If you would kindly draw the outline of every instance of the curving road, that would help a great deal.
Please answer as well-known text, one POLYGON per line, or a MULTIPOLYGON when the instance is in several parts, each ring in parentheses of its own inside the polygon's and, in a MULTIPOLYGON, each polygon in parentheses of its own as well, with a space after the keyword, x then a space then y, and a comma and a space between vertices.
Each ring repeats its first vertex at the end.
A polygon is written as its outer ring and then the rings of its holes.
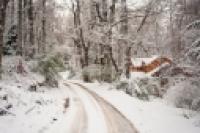
POLYGON ((73 127, 71 127, 71 133, 137 133, 137 131, 131 122, 114 107, 102 98, 92 91, 91 92, 88 88, 83 85, 79 83, 72 83, 67 82, 65 84, 73 95, 76 95, 76 100, 77 106, 79 106, 76 117, 73 122, 73 127))
POLYGON ((67 91, 70 93, 70 97, 73 101, 74 106, 76 106, 76 114, 74 118, 71 123, 69 132, 72 133, 87 133, 87 124, 88 120, 87 119, 87 115, 86 111, 84 107, 84 105, 82 101, 75 91, 74 90, 70 85, 65 83, 64 85, 67 86, 69 90, 67 91))

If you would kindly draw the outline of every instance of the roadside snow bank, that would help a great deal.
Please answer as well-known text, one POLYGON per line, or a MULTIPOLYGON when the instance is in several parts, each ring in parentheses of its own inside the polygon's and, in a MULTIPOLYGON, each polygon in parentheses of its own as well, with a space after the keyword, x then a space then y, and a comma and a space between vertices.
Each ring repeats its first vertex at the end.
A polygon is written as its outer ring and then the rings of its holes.
POLYGON ((136 98, 128 96, 128 95, 121 91, 113 90, 115 89, 111 89, 110 90, 111 86, 107 84, 100 85, 102 84, 94 83, 96 84, 85 84, 89 88, 93 91, 94 91, 105 99, 117 108, 132 122, 139 131, 141 133, 175 133, 179 132, 184 133, 199 133, 200 131, 200 115, 196 112, 188 111, 190 110, 179 109, 167 104, 164 100, 158 99, 147 102, 139 100, 136 98))
POLYGON ((176 85, 171 87, 167 92, 165 96, 165 100, 166 99, 177 107, 200 111, 200 85, 199 80, 196 78, 192 80, 191 79, 186 81, 180 82, 180 83, 176 85))

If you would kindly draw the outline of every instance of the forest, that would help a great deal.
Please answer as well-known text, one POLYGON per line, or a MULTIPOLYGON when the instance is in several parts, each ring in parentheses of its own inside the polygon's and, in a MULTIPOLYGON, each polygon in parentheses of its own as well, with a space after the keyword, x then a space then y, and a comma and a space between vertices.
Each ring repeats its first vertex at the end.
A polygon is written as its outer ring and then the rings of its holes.
POLYGON ((200 133, 200 26, 200 0, 0 0, 0 133, 24 133, 28 132, 35 133, 53 133, 57 132, 62 133, 66 132, 73 133, 79 132, 88 133, 160 133, 178 132, 187 133, 200 133), (44 119, 44 122, 39 122, 38 119, 44 119))

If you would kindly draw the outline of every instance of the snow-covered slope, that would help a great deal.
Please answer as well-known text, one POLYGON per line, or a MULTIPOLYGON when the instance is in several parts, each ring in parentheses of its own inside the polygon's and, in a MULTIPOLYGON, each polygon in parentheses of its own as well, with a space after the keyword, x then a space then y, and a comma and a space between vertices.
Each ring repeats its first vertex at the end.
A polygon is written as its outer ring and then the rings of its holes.
POLYGON ((6 60, 4 57, 3 68, 4 72, 2 77, 4 78, 0 82, 0 133, 42 133, 46 132, 50 133, 54 133, 59 130, 59 131, 66 132, 66 125, 70 119, 68 114, 72 114, 69 112, 74 112, 65 108, 64 105, 66 102, 66 100, 69 96, 67 90, 66 92, 66 87, 60 86, 60 88, 56 88, 38 87, 36 92, 29 90, 30 86, 38 82, 41 82, 43 78, 40 75, 30 72, 28 65, 30 62, 23 61, 23 65, 27 73, 21 74, 16 73, 16 66, 18 62, 19 57, 6 57, 6 60))

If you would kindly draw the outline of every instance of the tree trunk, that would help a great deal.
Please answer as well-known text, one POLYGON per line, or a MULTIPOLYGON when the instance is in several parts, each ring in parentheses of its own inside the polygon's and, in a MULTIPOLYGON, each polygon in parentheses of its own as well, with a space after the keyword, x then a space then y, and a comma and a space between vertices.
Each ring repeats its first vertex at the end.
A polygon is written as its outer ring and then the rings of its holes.
POLYGON ((84 66, 84 60, 82 56, 83 48, 82 44, 83 46, 84 42, 83 44, 83 38, 80 37, 83 37, 82 32, 82 30, 80 26, 81 25, 80 10, 81 6, 80 8, 80 1, 78 0, 76 0, 76 4, 74 4, 73 3, 74 18, 74 26, 77 38, 75 39, 74 40, 74 44, 76 48, 78 59, 77 59, 79 62, 78 61, 79 67, 83 68, 84 66), (76 5, 76 8, 75 6, 76 5))
POLYGON ((89 64, 89 49, 90 48, 86 47, 84 49, 84 65, 86 68, 89 64))
POLYGON ((115 19, 115 15, 116 5, 116 0, 112 0, 112 3, 110 7, 110 24, 112 24, 113 23, 115 19))
POLYGON ((23 53, 21 54, 26 55, 28 54, 26 54, 27 50, 27 44, 26 46, 27 42, 27 0, 24 0, 23 7, 23 25, 24 23, 23 28, 23 49, 22 47, 23 53))
POLYGON ((131 64, 132 66, 131 57, 131 47, 127 47, 126 52, 126 65, 125 63, 126 70, 125 75, 126 73, 126 78, 128 78, 129 80, 130 76, 130 69, 129 71, 131 64))
POLYGON ((14 16, 15 12, 15 0, 11 0, 10 3, 11 1, 11 27, 14 23, 14 21, 15 17, 14 19, 15 14, 14 16))
MULTIPOLYGON (((120 33, 124 36, 126 36, 128 33, 128 17, 127 4, 126 0, 121 0, 121 11, 122 11, 121 15, 121 19, 123 20, 121 24, 120 33)), ((130 74, 129 70, 130 64, 131 52, 131 48, 126 45, 128 45, 126 40, 124 39, 123 38, 122 42, 126 47, 126 52, 125 50, 126 55, 125 64, 126 78, 130 78, 130 74)))
POLYGON ((90 3, 90 19, 91 17, 90 21, 92 22, 90 29, 93 29, 94 24, 97 22, 97 16, 96 9, 96 5, 97 3, 93 0, 91 0, 90 3))
POLYGON ((124 35, 126 35, 128 32, 128 15, 127 4, 126 0, 121 0, 121 19, 123 20, 121 24, 120 32, 124 35))
POLYGON ((18 19, 17 17, 18 21, 18 22, 17 26, 18 24, 17 33, 18 31, 17 39, 17 43, 18 49, 17 50, 17 54, 22 55, 22 44, 23 46, 22 41, 22 0, 18 0, 18 19))
POLYGON ((1 79, 2 67, 2 57, 3 51, 4 37, 3 38, 4 30, 5 20, 6 14, 6 10, 8 2, 8 0, 2 0, 4 1, 1 0, 0 3, 0 77, 1 79))
POLYGON ((114 67, 116 72, 118 73, 119 71, 119 69, 115 60, 113 56, 113 52, 112 47, 109 47, 109 50, 110 58, 114 67))
POLYGON ((107 12, 108 5, 108 1, 106 0, 102 0, 102 17, 104 22, 107 22, 108 18, 108 10, 107 12))
POLYGON ((5 22, 4 18, 5 20, 4 15, 3 3, 4 2, 0 1, 0 77, 1 79, 2 67, 2 60, 3 46, 4 41, 3 40, 4 26, 4 20, 5 22))
POLYGON ((34 24, 33 20, 34 22, 33 18, 34 20, 33 15, 33 0, 29 0, 29 5, 28 3, 29 7, 28 12, 29 28, 28 30, 29 34, 29 43, 30 41, 28 52, 29 52, 28 56, 31 58, 33 58, 33 57, 35 54, 34 38, 34 26, 33 28, 34 24))
POLYGON ((43 12, 42 25, 42 48, 44 55, 46 52, 46 0, 42 0, 42 7, 43 11, 41 12, 43 12))
MULTIPOLYGON (((112 2, 110 8, 109 24, 112 25, 112 24, 115 20, 115 16, 116 4, 116 0, 112 0, 112 2)), ((113 56, 113 52, 112 47, 111 45, 109 49, 110 53, 110 58, 114 67, 116 72, 117 72, 118 74, 119 70, 118 66, 113 56)), ((112 29, 109 34, 110 38, 109 36, 110 42, 111 44, 112 40, 112 29)))

